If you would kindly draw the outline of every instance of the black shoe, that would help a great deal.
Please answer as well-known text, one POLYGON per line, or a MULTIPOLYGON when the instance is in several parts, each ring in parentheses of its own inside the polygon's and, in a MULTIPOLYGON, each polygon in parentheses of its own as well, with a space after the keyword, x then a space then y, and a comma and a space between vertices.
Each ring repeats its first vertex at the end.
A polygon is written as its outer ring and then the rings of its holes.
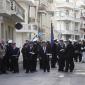
POLYGON ((65 72, 68 72, 68 70, 65 70, 65 72))
POLYGON ((3 74, 1 71, 0 74, 3 74))
POLYGON ((2 74, 9 74, 6 72, 2 72, 2 74))
POLYGON ((43 71, 46 72, 46 70, 43 71))
POLYGON ((25 73, 30 73, 26 71, 25 73))
POLYGON ((70 72, 73 72, 73 70, 70 70, 70 72))
POLYGON ((49 72, 50 72, 50 70, 46 71, 49 72))
POLYGON ((65 70, 58 69, 59 72, 63 72, 65 70))
POLYGON ((15 71, 13 71, 13 73, 18 73, 15 71))

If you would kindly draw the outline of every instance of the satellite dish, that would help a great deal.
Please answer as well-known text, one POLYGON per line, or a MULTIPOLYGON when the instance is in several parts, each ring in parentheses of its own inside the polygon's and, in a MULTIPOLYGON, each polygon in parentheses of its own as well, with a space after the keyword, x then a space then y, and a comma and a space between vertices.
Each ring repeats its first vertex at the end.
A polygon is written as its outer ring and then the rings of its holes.
POLYGON ((22 29, 22 27, 23 27, 21 23, 17 23, 16 25, 15 23, 15 28, 18 30, 22 29))

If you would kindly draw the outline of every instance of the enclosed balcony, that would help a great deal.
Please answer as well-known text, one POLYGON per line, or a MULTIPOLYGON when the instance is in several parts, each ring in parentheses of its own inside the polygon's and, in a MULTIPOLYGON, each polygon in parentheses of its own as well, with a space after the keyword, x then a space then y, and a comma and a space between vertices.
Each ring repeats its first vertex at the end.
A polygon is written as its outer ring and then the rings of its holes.
POLYGON ((63 2, 58 2, 56 5, 56 7, 60 8, 73 9, 74 8, 74 4, 72 2, 68 2, 62 1, 63 2))
POLYGON ((47 0, 39 0, 38 10, 41 12, 48 10, 47 9, 48 4, 47 0))
POLYGON ((34 4, 34 0, 17 0, 15 1, 27 3, 28 5, 33 6, 34 4))
POLYGON ((23 32, 28 33, 38 33, 38 28, 37 24, 30 24, 22 23, 23 27, 21 30, 16 30, 16 32, 18 32, 21 33, 19 32, 25 33, 23 32))
POLYGON ((25 17, 24 13, 24 9, 15 1, 11 1, 11 11, 12 9, 11 14, 12 12, 12 17, 18 21, 24 21, 24 15, 25 17))
POLYGON ((74 18, 70 16, 59 16, 61 17, 57 17, 56 20, 61 21, 61 20, 64 21, 74 21, 74 18))

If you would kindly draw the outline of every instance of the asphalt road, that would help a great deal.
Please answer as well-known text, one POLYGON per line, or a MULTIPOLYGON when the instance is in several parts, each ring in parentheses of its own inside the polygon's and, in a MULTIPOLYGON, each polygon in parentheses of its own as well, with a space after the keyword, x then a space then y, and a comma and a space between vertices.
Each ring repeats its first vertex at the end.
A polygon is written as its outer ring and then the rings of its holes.
POLYGON ((48 73, 44 73, 43 71, 39 70, 37 71, 39 72, 34 73, 30 73, 26 74, 25 71, 21 70, 22 71, 18 74, 9 73, 9 74, 0 75, 0 85, 85 85, 85 63, 76 63, 75 65, 75 69, 73 73, 68 72, 70 73, 63 73, 65 72, 62 73, 57 71, 57 67, 56 69, 50 69, 52 70, 48 73))

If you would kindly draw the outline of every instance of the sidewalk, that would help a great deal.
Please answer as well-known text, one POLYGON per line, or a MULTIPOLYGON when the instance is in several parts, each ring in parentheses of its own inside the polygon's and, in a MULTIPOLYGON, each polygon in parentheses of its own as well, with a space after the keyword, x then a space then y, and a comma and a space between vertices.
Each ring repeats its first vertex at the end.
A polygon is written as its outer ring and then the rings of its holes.
POLYGON ((56 69, 51 69, 51 72, 48 72, 44 73, 43 71, 39 70, 37 71, 39 72, 31 73, 26 74, 25 71, 24 71, 21 69, 19 74, 15 74, 11 73, 5 75, 4 73, 4 75, 0 75, 0 85, 85 85, 85 64, 83 63, 77 63, 76 66, 75 71, 72 73, 68 72, 70 73, 62 73, 57 71, 57 67, 56 69))

